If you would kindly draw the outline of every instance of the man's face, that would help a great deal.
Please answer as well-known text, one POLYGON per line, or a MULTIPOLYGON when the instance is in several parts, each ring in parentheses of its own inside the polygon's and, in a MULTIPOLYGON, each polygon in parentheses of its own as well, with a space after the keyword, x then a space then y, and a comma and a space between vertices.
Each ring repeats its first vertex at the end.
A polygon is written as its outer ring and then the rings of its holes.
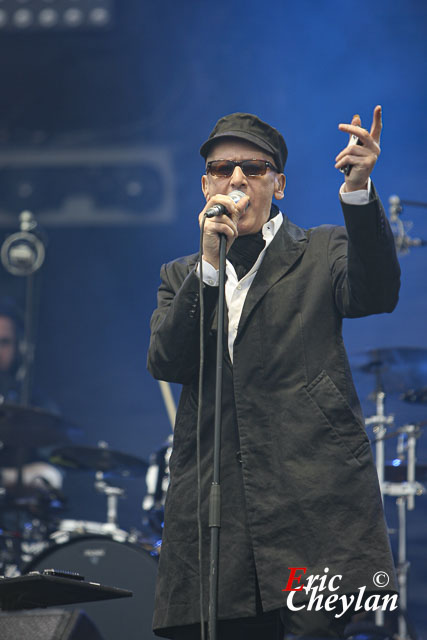
POLYGON ((10 317, 4 316, 0 316, 0 372, 8 372, 10 369, 14 361, 16 352, 16 337, 14 324, 10 317))
MULTIPOLYGON (((202 177, 202 189, 206 200, 217 194, 227 195, 234 190, 238 189, 250 197, 250 203, 248 207, 242 214, 238 223, 238 231, 240 236, 258 232, 269 218, 272 198, 282 199, 286 180, 284 175, 277 173, 269 168, 264 176, 256 176, 246 177, 240 167, 236 166, 233 173, 229 178, 217 177, 207 174, 202 177)), ((269 154, 258 147, 248 142, 234 138, 228 138, 215 144, 208 155, 207 162, 215 160, 228 160, 239 161, 257 159, 266 160, 275 165, 273 158, 269 154)))

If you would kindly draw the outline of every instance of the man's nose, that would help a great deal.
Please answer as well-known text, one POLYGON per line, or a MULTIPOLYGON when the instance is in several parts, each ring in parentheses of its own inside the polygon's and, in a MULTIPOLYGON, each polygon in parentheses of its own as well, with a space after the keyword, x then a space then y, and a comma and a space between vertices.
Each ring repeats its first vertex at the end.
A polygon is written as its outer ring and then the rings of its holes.
POLYGON ((243 185, 247 185, 247 179, 240 166, 235 166, 233 173, 231 177, 231 183, 230 181, 231 186, 237 188, 243 185))

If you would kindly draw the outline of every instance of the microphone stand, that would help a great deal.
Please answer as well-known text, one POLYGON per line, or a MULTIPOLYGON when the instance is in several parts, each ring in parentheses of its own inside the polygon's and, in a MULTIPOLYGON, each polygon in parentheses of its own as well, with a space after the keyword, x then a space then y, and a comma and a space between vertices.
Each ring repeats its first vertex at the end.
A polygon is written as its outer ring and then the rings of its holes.
POLYGON ((40 233, 36 233, 37 223, 31 211, 23 211, 20 215, 20 231, 9 236, 1 246, 0 255, 3 265, 8 272, 15 276, 26 278, 25 297, 24 335, 22 347, 22 363, 20 380, 21 384, 19 404, 25 406, 30 405, 32 376, 34 361, 35 308, 38 301, 38 292, 36 288, 36 274, 43 265, 45 257, 45 245, 40 233))
MULTIPOLYGON (((21 385, 20 390, 19 404, 23 406, 29 406, 31 397, 32 376, 33 370, 35 345, 34 347, 35 304, 38 300, 35 275, 42 266, 45 258, 45 245, 40 235, 35 233, 37 223, 31 211, 23 211, 20 215, 20 231, 12 234, 6 238, 0 249, 0 259, 5 269, 12 275, 26 278, 25 301, 24 337, 22 347, 21 385)), ((24 443, 17 448, 16 456, 17 478, 17 491, 19 496, 23 488, 23 468, 28 456, 28 449, 24 443)), ((20 557, 22 556, 22 540, 18 539, 17 551, 20 557)), ((19 522, 16 526, 19 530, 19 522)))
POLYGON ((407 221, 403 222, 400 217, 403 210, 403 205, 427 209, 427 202, 417 201, 402 199, 397 195, 392 195, 389 199, 389 217, 395 240, 396 248, 398 253, 404 255, 409 253, 410 248, 423 246, 427 245, 427 242, 423 239, 411 236, 408 232, 412 229, 413 225, 412 221, 407 221))
POLYGON ((224 234, 220 234, 219 273, 218 325, 217 336, 216 369, 214 436, 213 461, 213 477, 209 502, 210 551, 209 610, 209 640, 217 640, 218 592, 219 548, 219 542, 221 522, 220 467, 221 435, 222 400, 223 368, 223 346, 224 324, 225 294, 226 237, 224 234))

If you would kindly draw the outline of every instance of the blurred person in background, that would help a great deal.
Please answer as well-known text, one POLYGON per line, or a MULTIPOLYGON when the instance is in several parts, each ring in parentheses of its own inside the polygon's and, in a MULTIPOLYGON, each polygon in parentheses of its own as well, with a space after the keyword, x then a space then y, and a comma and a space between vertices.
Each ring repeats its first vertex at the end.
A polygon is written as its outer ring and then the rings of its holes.
MULTIPOLYGON (((2 298, 0 302, 0 404, 20 405, 21 401, 21 392, 24 373, 23 369, 22 350, 23 327, 22 314, 14 301, 10 298, 2 298)), ((33 460, 23 466, 22 477, 24 486, 44 490, 52 488, 58 491, 62 486, 62 473, 55 467, 44 460, 49 454, 49 450, 44 447, 26 452, 33 460)), ((0 452, 1 484, 10 489, 16 486, 18 471, 15 465, 11 465, 9 461, 17 459, 13 449, 6 445, 0 452)), ((39 408, 52 413, 59 414, 59 410, 56 404, 36 388, 31 391, 30 406, 39 408)), ((26 446, 23 440, 22 447, 26 446)))

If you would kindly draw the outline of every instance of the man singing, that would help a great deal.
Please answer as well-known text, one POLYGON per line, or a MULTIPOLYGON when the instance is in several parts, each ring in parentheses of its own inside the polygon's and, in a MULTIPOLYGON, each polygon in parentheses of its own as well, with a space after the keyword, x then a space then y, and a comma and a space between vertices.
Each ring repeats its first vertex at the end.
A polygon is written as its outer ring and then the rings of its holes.
MULTIPOLYGON (((219 252, 219 234, 227 238, 226 286, 226 334, 224 338, 221 464, 221 516, 219 578, 218 637, 222 640, 281 640, 286 633, 299 637, 341 637, 348 618, 335 610, 308 611, 304 604, 309 595, 304 589, 294 593, 292 608, 288 607, 285 589, 291 567, 306 568, 306 575, 340 575, 338 594, 354 594, 364 585, 367 593, 380 592, 371 579, 378 570, 390 576, 387 591, 397 590, 375 467, 342 338, 342 319, 393 311, 398 299, 400 271, 388 222, 370 177, 380 152, 381 107, 376 106, 370 131, 363 129, 358 115, 338 129, 358 136, 360 144, 349 144, 337 155, 335 167, 346 170, 339 196, 346 227, 325 225, 308 230, 297 226, 271 201, 284 198, 287 147, 281 133, 252 114, 236 113, 220 118, 200 152, 206 163, 201 187, 207 204, 199 215, 200 225, 208 208, 221 203, 228 213, 205 219, 203 246, 204 349, 205 353, 201 431, 201 501, 204 619, 208 617, 209 549, 208 503, 212 474, 219 252), (237 203, 227 195, 236 189, 246 194, 237 203)), ((199 257, 197 253, 162 266, 157 308, 152 317, 148 367, 154 377, 183 385, 176 422, 153 626, 157 635, 177 639, 196 640, 200 639, 196 441, 199 371, 199 257)))

